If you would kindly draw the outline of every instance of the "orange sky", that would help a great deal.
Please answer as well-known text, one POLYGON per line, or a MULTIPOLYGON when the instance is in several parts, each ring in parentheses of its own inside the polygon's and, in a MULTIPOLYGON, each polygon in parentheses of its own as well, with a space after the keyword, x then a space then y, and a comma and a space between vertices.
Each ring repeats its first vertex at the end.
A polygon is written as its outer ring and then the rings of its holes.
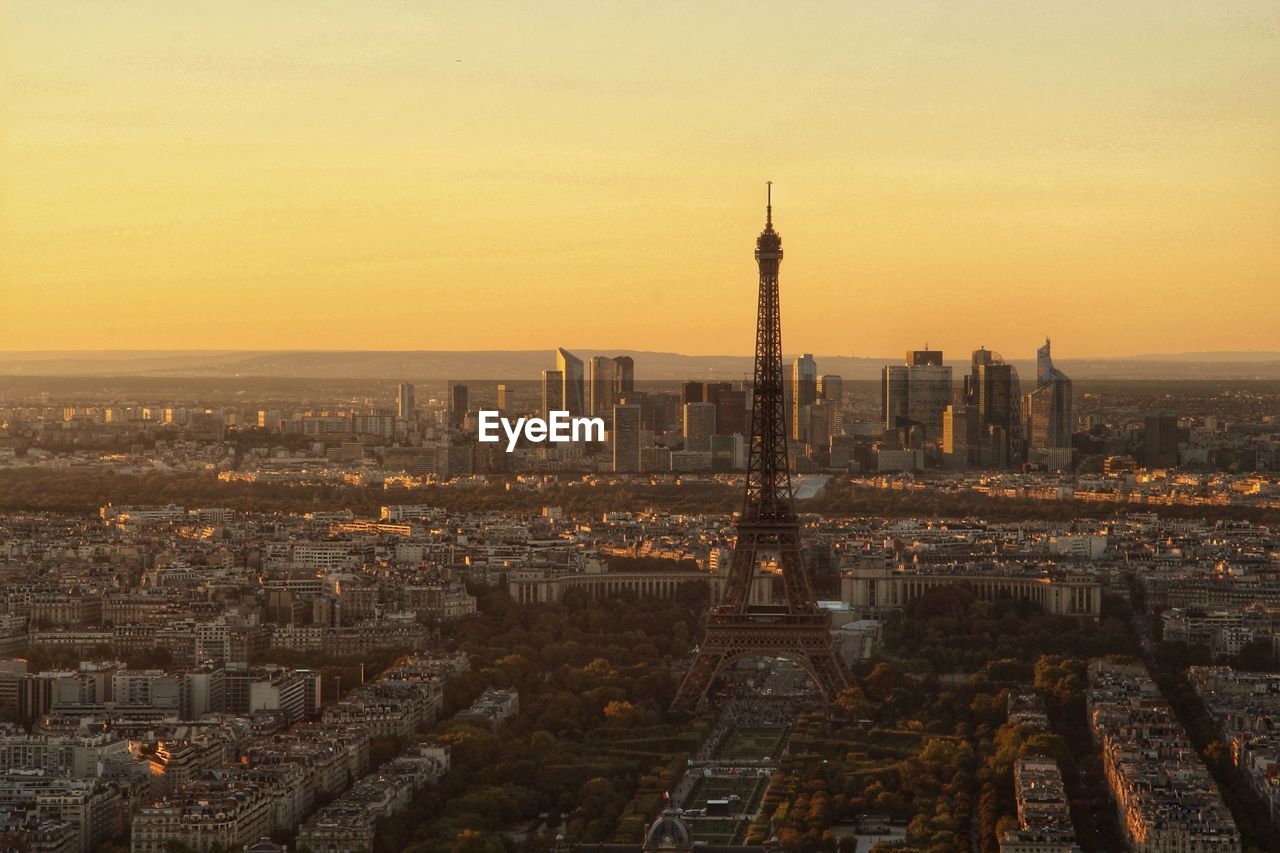
POLYGON ((0 6, 0 349, 151 348, 525 349, 566 345, 743 354, 753 347, 754 238, 763 221, 763 180, 775 180, 776 221, 782 236, 785 349, 825 354, 894 355, 925 343, 960 353, 984 344, 1011 357, 1027 357, 1048 333, 1060 358, 1154 352, 1280 348, 1280 6, 1273 2, 674 3, 518 2, 224 2, 199 8, 186 3, 15 0, 0 6))

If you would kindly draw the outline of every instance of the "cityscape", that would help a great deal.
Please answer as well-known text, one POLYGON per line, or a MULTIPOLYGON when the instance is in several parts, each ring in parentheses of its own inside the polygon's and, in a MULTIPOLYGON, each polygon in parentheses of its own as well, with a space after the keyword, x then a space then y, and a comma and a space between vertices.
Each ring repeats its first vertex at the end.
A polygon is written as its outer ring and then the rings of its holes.
POLYGON ((196 7, 153 0, 90 3, 0 3, 6 127, 0 139, 0 836, 8 853, 1280 853, 1280 133, 1280 7, 1251 0, 1018 4, 665 3, 245 2, 196 7))
POLYGON ((397 382, 387 399, 296 399, 285 380, 258 402, 128 395, 9 390, 0 411, 4 573, 0 674, 0 780, 12 849, 51 851, 691 850, 1229 850, 1266 849, 1280 810, 1280 751, 1271 732, 1280 710, 1280 430, 1275 421, 1280 385, 1200 397, 1132 386, 1079 393, 1044 342, 1026 387, 1014 365, 980 347, 959 381, 939 350, 911 350, 875 382, 847 383, 807 353, 783 363, 778 302, 782 248, 771 207, 756 248, 761 306, 754 377, 738 381, 645 381, 643 360, 558 350, 538 380, 397 382), (506 445, 480 440, 483 415, 600 417, 606 429, 547 444, 512 432, 506 445))

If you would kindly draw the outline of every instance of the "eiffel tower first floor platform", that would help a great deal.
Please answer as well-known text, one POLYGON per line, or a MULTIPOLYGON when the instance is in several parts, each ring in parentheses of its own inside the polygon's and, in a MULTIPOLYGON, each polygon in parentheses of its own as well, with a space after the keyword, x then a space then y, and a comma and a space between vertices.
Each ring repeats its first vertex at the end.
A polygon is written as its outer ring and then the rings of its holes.
POLYGON ((744 613, 710 613, 708 617, 705 636, 672 704, 673 710, 694 710, 706 706, 709 690, 725 670, 741 660, 753 658, 783 658, 800 667, 813 681, 826 704, 834 702, 840 691, 850 686, 848 673, 838 659, 830 630, 830 614, 820 612, 795 614, 778 607, 778 611, 755 610, 744 613))

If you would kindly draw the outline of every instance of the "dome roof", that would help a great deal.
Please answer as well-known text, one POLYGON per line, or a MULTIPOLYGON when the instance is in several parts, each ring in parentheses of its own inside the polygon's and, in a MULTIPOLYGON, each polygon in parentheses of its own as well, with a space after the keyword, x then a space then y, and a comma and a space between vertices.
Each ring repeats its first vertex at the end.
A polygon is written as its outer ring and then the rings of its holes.
POLYGON ((647 831, 644 849, 648 851, 653 850, 683 850, 692 848, 692 840, 688 826, 681 817, 679 811, 673 808, 667 808, 654 822, 647 831))

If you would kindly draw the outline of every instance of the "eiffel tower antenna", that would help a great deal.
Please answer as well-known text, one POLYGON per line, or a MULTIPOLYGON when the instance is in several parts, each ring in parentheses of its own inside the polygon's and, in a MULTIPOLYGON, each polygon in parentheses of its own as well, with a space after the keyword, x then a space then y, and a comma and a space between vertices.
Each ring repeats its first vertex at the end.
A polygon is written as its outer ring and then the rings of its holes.
POLYGON ((817 605, 801 548, 799 520, 794 510, 788 455, 784 394, 778 272, 783 255, 780 235, 773 229, 770 181, 767 190, 766 226, 757 239, 755 254, 759 270, 758 311, 752 402, 752 431, 743 509, 737 523, 737 539, 720 603, 708 613, 704 640, 675 697, 672 708, 690 710, 704 705, 713 684, 728 667, 743 659, 782 657, 803 668, 829 705, 849 683, 848 674, 838 660, 830 633, 830 616, 817 605), (777 555, 785 601, 761 605, 751 593, 759 559, 766 554, 777 555))

